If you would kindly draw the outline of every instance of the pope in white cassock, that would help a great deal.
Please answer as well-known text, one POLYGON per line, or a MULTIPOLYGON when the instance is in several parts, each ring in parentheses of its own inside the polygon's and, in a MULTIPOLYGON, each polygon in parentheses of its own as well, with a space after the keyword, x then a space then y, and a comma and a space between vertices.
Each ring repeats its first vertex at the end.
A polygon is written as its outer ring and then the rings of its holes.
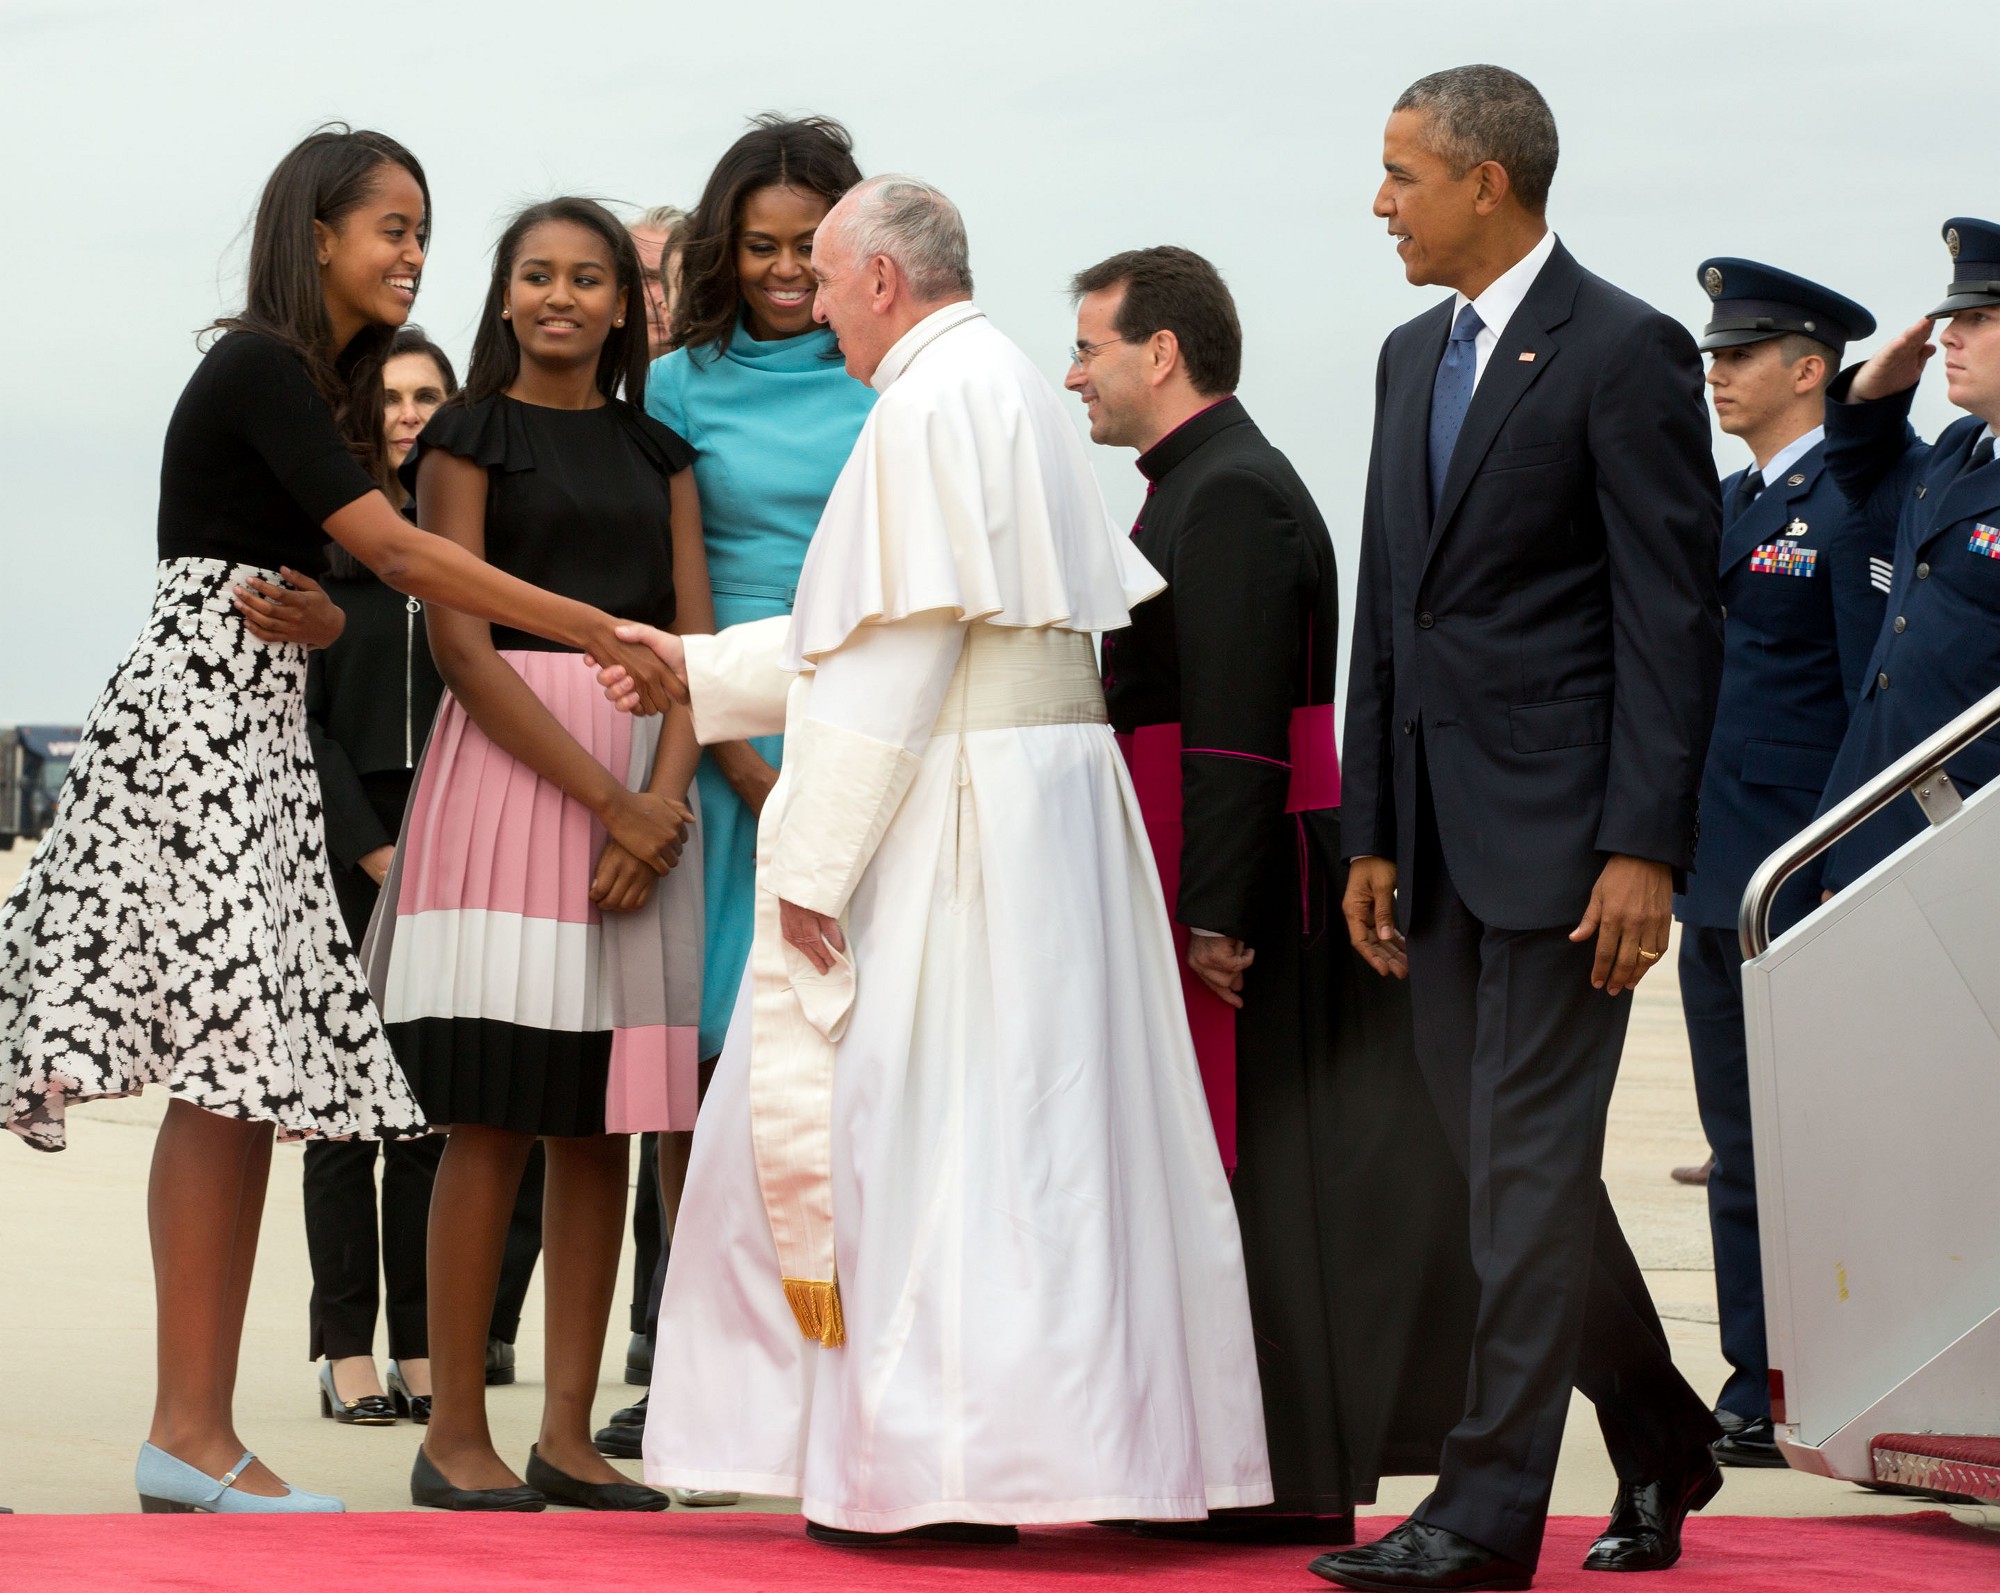
POLYGON ((1187 1031, 1169 922, 1132 789, 1106 718, 1089 633, 1120 627, 1162 581, 1110 522, 1078 438, 1049 384, 972 303, 963 224, 946 196, 911 178, 876 178, 849 192, 816 236, 817 313, 837 333, 849 370, 881 393, 831 496, 802 570, 794 614, 683 640, 640 630, 685 677, 703 742, 785 733, 783 773, 760 819, 754 951, 697 1132, 661 1306, 644 1467, 654 1485, 799 1496, 813 1536, 846 1543, 895 1534, 1007 1542, 1015 1525, 1113 1517, 1186 1518, 1272 1499, 1239 1236, 1187 1031))

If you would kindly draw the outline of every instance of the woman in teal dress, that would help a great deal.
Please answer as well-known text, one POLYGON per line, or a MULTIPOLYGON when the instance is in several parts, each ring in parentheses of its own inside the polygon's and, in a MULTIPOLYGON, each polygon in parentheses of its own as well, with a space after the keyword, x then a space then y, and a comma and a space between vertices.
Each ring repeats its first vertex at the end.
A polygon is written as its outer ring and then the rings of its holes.
MULTIPOLYGON (((790 612, 798 575, 823 506, 873 403, 873 389, 847 375, 832 332, 813 323, 812 235, 827 210, 860 176, 846 129, 826 118, 790 120, 766 114, 722 156, 684 230, 671 351, 651 366, 645 409, 694 446, 717 628, 790 612)), ((720 1052, 751 942, 755 825, 779 763, 781 737, 712 746, 698 769, 708 931, 699 1044, 704 1060, 720 1052)), ((691 1135, 661 1135, 662 1192, 671 1232, 691 1135)))

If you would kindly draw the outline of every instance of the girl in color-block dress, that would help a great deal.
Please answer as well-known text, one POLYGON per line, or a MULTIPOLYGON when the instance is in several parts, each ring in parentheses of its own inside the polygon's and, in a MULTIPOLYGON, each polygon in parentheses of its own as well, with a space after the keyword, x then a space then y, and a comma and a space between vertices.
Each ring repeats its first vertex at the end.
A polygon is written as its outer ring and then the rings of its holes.
MULTIPOLYGON (((428 1118, 452 1129, 433 1192, 429 1255, 433 1414, 411 1483, 415 1502, 459 1510, 538 1509, 549 1499, 601 1509, 664 1509, 666 1496, 623 1479, 592 1447, 590 1410, 616 1276, 629 1167, 628 1132, 692 1128, 695 1113, 702 926, 699 847, 686 839, 697 748, 685 710, 638 722, 609 708, 584 651, 449 613, 430 615, 431 646, 449 689, 415 786, 368 946, 369 969, 397 1055, 428 1118), (484 1353, 505 1232, 523 1167, 537 1138, 545 1143, 546 1402, 540 1441, 519 1473, 494 1450, 484 1414, 484 1353), (663 821, 675 829, 665 866, 642 855, 644 839, 663 821)), ((679 435, 642 414, 646 347, 640 265, 625 229, 596 203, 564 198, 529 208, 504 233, 464 392, 436 412, 403 470, 417 493, 419 524, 518 576, 667 625, 709 629, 709 598, 690 452, 679 435)))

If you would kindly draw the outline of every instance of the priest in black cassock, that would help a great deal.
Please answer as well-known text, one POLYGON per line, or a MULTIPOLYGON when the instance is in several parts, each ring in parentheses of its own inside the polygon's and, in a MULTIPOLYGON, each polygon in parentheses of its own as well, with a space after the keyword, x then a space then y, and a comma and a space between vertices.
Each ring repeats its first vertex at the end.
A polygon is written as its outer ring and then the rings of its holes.
POLYGON ((1184 988, 1206 1090, 1243 1235, 1276 1501, 1271 1507, 1141 1531, 1244 1541, 1351 1542, 1354 1505, 1373 1501, 1380 1475, 1434 1472, 1443 1437, 1460 1415, 1474 1301, 1464 1189, 1416 1067, 1406 989, 1374 978, 1347 950, 1339 906, 1342 890, 1333 698, 1339 619, 1335 559, 1326 528, 1300 478, 1233 396, 1241 364, 1241 332, 1229 290, 1206 259, 1168 246, 1119 254, 1075 277, 1079 335, 1067 384, 1086 403, 1093 441, 1137 449, 1148 492, 1133 538, 1169 584, 1102 644, 1109 715, 1124 744, 1185 959, 1184 988))

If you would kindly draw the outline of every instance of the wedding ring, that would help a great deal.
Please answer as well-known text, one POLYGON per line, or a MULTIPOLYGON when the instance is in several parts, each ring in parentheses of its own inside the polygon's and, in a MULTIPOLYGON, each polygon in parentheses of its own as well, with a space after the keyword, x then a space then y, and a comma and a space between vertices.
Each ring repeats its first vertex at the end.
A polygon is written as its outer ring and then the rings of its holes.
POLYGON ((1649 963, 1658 961, 1663 956, 1663 952, 1655 951, 1650 951, 1640 946, 1638 950, 1638 956, 1649 963))

